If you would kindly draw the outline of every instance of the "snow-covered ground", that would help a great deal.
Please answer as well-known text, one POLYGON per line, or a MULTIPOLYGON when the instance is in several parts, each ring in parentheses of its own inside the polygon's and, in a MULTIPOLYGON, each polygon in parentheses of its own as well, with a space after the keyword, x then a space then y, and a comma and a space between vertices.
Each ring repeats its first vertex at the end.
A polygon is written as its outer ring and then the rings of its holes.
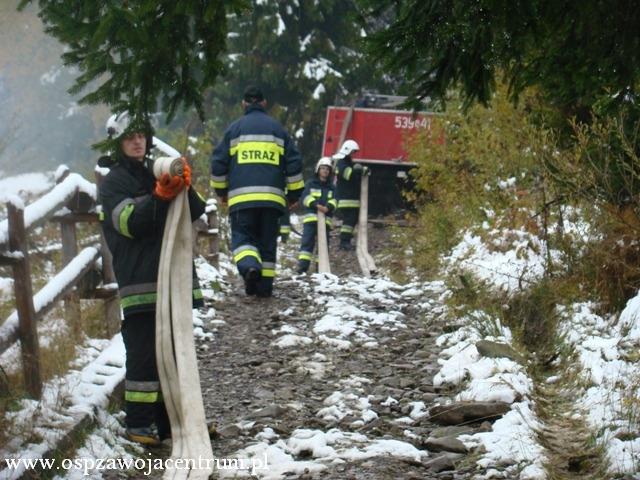
POLYGON ((603 318, 594 312, 596 305, 589 303, 574 304, 562 310, 563 321, 561 328, 568 344, 572 345, 578 354, 581 369, 580 374, 587 385, 577 400, 577 404, 585 413, 586 420, 596 434, 597 441, 605 445, 612 473, 640 473, 640 371, 638 367, 638 347, 640 343, 640 294, 630 300, 621 314, 603 318))

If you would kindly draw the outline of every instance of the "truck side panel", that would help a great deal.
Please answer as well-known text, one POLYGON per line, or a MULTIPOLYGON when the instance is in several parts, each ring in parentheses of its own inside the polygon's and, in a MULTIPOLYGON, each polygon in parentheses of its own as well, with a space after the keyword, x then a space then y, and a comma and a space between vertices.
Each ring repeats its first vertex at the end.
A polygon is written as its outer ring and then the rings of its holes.
MULTIPOLYGON (((408 111, 377 109, 366 109, 354 108, 350 123, 346 132, 345 139, 354 139, 360 145, 360 151, 355 154, 353 158, 366 162, 394 163, 407 161, 406 147, 412 136, 418 132, 431 129, 434 115, 429 113, 413 113, 408 111)), ((340 146, 340 138, 345 120, 348 116, 349 107, 329 107, 327 111, 323 149, 323 156, 329 156, 337 152, 340 146)), ((435 141, 444 141, 441 137, 435 141)))

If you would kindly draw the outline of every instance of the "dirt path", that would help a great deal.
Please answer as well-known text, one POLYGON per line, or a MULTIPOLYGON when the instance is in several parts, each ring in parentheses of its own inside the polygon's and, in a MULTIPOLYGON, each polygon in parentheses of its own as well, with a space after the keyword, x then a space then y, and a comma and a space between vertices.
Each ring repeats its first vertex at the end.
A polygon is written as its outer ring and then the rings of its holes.
MULTIPOLYGON (((198 352, 206 412, 219 429, 213 445, 217 458, 236 458, 268 452, 281 460, 264 478, 380 479, 389 478, 469 478, 460 467, 456 473, 438 470, 451 468, 454 460, 463 463, 461 455, 427 452, 423 442, 436 426, 427 421, 427 410, 440 396, 431 384, 438 367, 435 339, 442 332, 441 303, 442 285, 438 283, 400 286, 385 279, 366 279, 358 276, 355 252, 332 256, 333 271, 341 273, 340 277, 298 276, 291 274, 296 252, 289 245, 282 254, 283 272, 278 276, 274 298, 265 300, 246 296, 238 279, 226 288, 224 301, 215 304, 217 326, 214 341, 201 344, 198 352)), ((381 229, 372 240, 372 250, 389 240, 381 229)))

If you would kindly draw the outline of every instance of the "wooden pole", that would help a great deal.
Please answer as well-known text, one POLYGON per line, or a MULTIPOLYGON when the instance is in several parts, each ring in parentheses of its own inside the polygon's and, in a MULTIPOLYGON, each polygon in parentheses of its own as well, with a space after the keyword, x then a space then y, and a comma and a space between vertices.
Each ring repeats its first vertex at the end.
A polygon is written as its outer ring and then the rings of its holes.
POLYGON ((350 106, 343 121, 343 122, 340 134, 339 141, 334 152, 334 154, 338 152, 346 138, 346 135, 351 122, 354 110, 354 106, 350 106))
MULTIPOLYGON (((74 288, 65 298, 64 302, 65 314, 65 318, 71 328, 74 339, 79 340, 82 333, 80 299, 77 288, 74 288)), ((76 223, 71 222, 60 222, 61 231, 63 263, 63 268, 78 255, 76 223)))
POLYGON ((33 300, 32 284, 27 242, 24 221, 24 210, 11 203, 7 205, 8 215, 9 237, 9 246, 11 251, 22 255, 21 260, 13 265, 14 289, 19 322, 19 337, 21 344, 21 350, 26 391, 32 399, 40 399, 42 390, 37 322, 33 300))

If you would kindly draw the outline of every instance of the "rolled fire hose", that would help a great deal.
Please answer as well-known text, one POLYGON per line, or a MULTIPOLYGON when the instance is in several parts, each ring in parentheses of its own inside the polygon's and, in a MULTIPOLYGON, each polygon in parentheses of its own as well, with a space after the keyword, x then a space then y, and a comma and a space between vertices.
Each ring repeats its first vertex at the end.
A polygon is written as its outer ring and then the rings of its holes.
MULTIPOLYGON (((166 469, 163 478, 170 480, 193 479, 207 479, 213 472, 212 463, 202 459, 214 459, 207 429, 193 335, 192 310, 192 227, 187 192, 185 188, 170 204, 163 236, 157 286, 156 321, 156 356, 161 387, 171 426, 172 436, 172 459, 192 459, 196 469, 166 469), (204 463, 211 463, 210 468, 202 468, 204 463)), ((181 176, 183 161, 179 158, 161 157, 154 162, 154 175, 158 178, 163 172, 181 176)))
POLYGON ((364 276, 369 277, 377 271, 377 269, 373 258, 368 251, 368 196, 369 174, 362 175, 361 181, 360 204, 357 235, 356 246, 356 251, 359 264, 364 276))
POLYGON ((331 273, 329 259, 326 230, 325 215, 322 211, 317 211, 317 238, 318 260, 318 273, 331 273))

